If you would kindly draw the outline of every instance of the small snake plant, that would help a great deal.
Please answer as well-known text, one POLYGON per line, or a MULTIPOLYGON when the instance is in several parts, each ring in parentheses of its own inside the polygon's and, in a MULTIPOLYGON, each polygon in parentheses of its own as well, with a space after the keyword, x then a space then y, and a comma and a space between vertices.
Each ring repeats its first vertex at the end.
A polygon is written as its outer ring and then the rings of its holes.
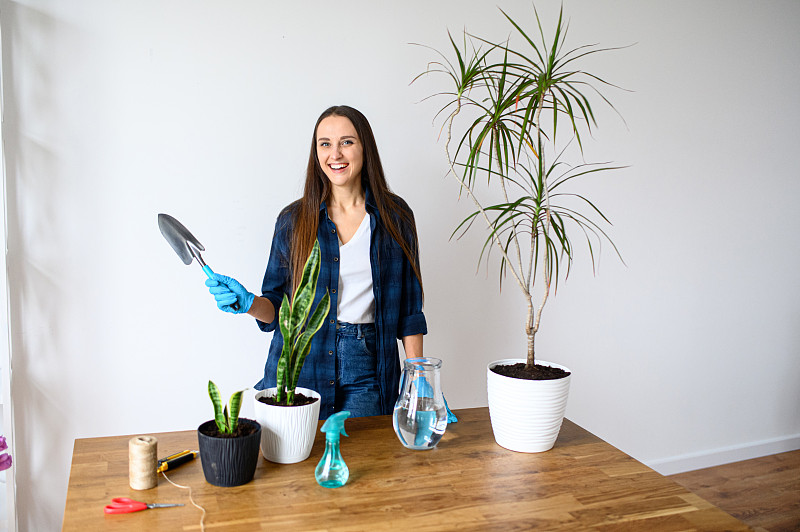
POLYGON ((218 389, 214 382, 209 379, 208 386, 208 392, 214 407, 215 421, 218 430, 223 434, 231 434, 235 432, 238 426, 239 413, 241 406, 242 395, 244 390, 237 391, 231 397, 228 405, 223 407, 221 397, 218 389))
POLYGON ((330 295, 327 289, 309 319, 309 314, 313 303, 320 269, 321 257, 319 242, 316 241, 304 267, 302 277, 291 302, 284 296, 279 312, 279 324, 284 343, 277 368, 277 391, 275 399, 279 404, 285 399, 287 405, 293 405, 296 387, 303 364, 310 350, 312 338, 321 327, 330 309, 330 295))

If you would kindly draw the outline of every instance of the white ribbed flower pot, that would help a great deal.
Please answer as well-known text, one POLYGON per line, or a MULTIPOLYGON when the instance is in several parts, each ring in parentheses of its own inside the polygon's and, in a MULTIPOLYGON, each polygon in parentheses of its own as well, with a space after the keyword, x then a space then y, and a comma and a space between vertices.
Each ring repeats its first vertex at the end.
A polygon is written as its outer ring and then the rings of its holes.
POLYGON ((296 463, 305 460, 309 456, 313 446, 319 419, 320 395, 313 390, 297 387, 295 392, 318 399, 311 404, 300 406, 275 406, 260 402, 258 399, 262 397, 272 397, 276 395, 277 389, 275 387, 259 391, 255 395, 255 409, 256 419, 262 426, 260 447, 263 455, 267 460, 277 463, 284 464, 296 463))
MULTIPOLYGON (((491 423, 495 439, 497 444, 512 451, 533 453, 546 451, 552 448, 557 438, 565 413, 571 376, 555 380, 528 380, 511 378, 499 375, 491 370, 494 366, 525 362, 525 359, 505 359, 491 362, 487 368, 487 381, 488 401, 491 423)), ((554 363, 537 360, 537 364, 559 368, 569 371, 566 367, 554 363)))

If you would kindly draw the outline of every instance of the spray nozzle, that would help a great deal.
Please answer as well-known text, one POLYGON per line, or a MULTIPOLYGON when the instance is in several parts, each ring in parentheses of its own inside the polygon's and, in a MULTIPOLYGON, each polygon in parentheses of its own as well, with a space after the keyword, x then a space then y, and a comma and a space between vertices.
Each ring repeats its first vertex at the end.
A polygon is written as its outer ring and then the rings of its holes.
POLYGON ((326 420, 321 429, 321 431, 326 433, 326 440, 334 442, 339 442, 339 435, 342 434, 349 437, 344 430, 344 422, 350 415, 350 411, 342 411, 332 415, 326 420))

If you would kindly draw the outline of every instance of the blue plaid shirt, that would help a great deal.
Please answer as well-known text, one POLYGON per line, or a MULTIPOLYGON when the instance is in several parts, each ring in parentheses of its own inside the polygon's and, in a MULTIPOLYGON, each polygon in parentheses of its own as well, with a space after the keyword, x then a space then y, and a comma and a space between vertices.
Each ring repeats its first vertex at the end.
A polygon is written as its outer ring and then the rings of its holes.
MULTIPOLYGON (((407 336, 427 333, 427 327, 422 308, 422 290, 410 264, 399 245, 386 231, 370 191, 366 189, 366 209, 370 217, 372 235, 370 249, 370 254, 375 302, 375 323, 377 334, 377 370, 380 389, 382 414, 391 414, 398 395, 401 372, 397 340, 407 336)), ((338 306, 339 245, 336 227, 329 217, 325 203, 320 206, 319 226, 317 235, 321 250, 321 265, 314 305, 318 303, 328 288, 331 298, 331 309, 325 323, 315 336, 298 381, 298 386, 314 390, 321 394, 320 419, 325 419, 334 413, 336 370, 335 344, 336 336, 336 310, 338 306)), ((262 286, 262 295, 272 302, 276 310, 276 319, 269 323, 258 321, 259 327, 266 332, 274 331, 263 378, 254 388, 260 390, 276 386, 277 364, 282 350, 283 338, 277 323, 277 311, 280 307, 284 294, 291 297, 291 275, 289 263, 292 222, 292 208, 296 203, 285 208, 277 218, 269 259, 262 286)), ((416 242, 416 235, 411 227, 400 227, 408 242, 416 242)), ((402 199, 395 197, 402 208, 412 212, 402 199)))

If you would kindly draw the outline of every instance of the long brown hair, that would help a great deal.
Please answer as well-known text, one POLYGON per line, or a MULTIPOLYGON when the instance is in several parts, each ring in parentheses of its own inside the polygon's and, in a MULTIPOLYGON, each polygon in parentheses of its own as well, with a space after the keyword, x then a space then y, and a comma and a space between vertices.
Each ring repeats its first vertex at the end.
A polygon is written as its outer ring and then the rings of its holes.
POLYGON ((333 106, 324 111, 317 120, 314 128, 307 168, 303 197, 295 203, 293 217, 293 236, 291 241, 290 266, 293 278, 292 284, 295 290, 301 278, 303 268, 316 240, 319 222, 319 209, 322 202, 328 200, 331 192, 331 184, 318 161, 316 136, 319 125, 325 118, 332 116, 341 116, 350 120, 356 131, 363 148, 363 164, 361 174, 362 186, 371 191, 383 224, 391 237, 399 244, 412 267, 414 274, 422 286, 422 279, 419 264, 419 247, 414 220, 410 210, 390 190, 386 181, 372 129, 366 117, 360 111, 348 106, 333 106), (400 227, 401 223, 406 229, 406 237, 400 227))

